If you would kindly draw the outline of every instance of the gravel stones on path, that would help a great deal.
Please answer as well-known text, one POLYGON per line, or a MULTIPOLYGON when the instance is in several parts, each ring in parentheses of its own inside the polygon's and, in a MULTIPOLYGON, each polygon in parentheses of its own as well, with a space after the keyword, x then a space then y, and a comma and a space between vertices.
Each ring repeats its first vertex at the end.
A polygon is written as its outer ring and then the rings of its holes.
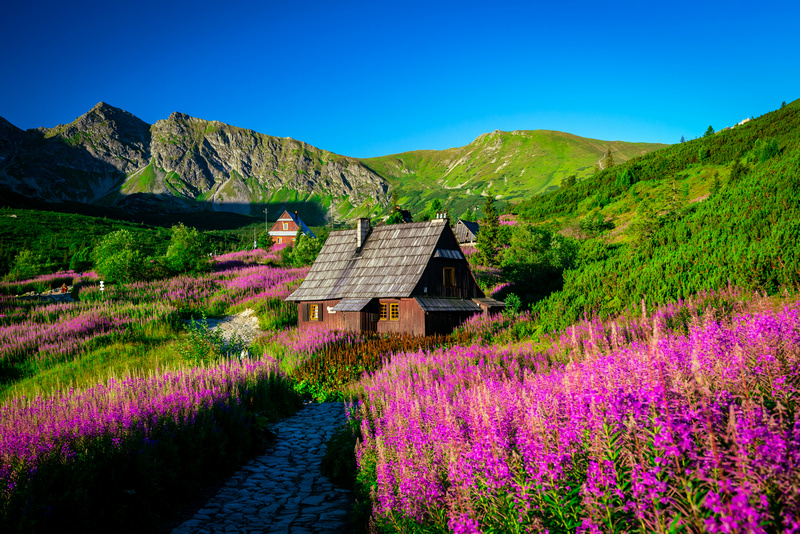
POLYGON ((351 492, 336 486, 320 473, 320 463, 326 451, 326 443, 345 421, 344 403, 307 403, 299 412, 275 425, 278 437, 265 454, 251 461, 238 471, 212 499, 190 519, 172 531, 173 534, 258 533, 339 533, 348 531, 347 516, 353 500, 351 492))
MULTIPOLYGON (((235 339, 245 346, 250 345, 262 332, 259 326, 258 318, 253 309, 248 308, 237 314, 227 316, 218 319, 214 318, 207 318, 204 320, 210 331, 215 331, 219 329, 223 340, 228 343, 235 339)), ((199 320, 195 323, 202 323, 203 320, 199 320)), ((185 321, 186 325, 192 321, 185 321)))

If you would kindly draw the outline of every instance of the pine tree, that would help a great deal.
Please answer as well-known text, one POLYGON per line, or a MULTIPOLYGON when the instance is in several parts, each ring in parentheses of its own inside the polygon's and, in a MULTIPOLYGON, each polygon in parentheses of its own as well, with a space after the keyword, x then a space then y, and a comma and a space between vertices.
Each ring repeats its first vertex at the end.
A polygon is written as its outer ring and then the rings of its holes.
POLYGON ((434 199, 431 204, 428 211, 428 219, 435 219, 438 213, 442 212, 442 202, 438 199, 434 199))
POLYGON ((704 135, 704 137, 709 137, 715 134, 715 130, 714 129, 710 124, 704 135))
POLYGON ((495 266, 499 265, 498 257, 499 249, 498 241, 499 233, 499 216, 494 205, 494 197, 493 192, 489 191, 483 209, 483 218, 480 222, 480 229, 478 234, 476 243, 481 263, 486 266, 495 266))
POLYGON ((678 219, 679 213, 683 206, 682 198, 678 191, 676 179, 674 173, 671 178, 671 197, 669 203, 669 211, 673 218, 674 219, 678 219))
POLYGON ((606 169, 610 168, 614 166, 614 160, 611 147, 608 147, 607 151, 604 158, 603 167, 606 169))
POLYGON ((719 172, 715 172, 710 192, 710 194, 712 197, 717 195, 721 189, 721 185, 719 177, 719 172))

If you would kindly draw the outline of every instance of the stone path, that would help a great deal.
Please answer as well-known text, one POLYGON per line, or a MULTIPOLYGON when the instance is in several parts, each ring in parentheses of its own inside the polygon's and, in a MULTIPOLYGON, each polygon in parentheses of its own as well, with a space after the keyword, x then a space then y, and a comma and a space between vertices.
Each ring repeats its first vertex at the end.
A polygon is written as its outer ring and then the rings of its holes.
POLYGON ((325 444, 345 420, 343 403, 307 403, 297 414, 280 422, 273 428, 278 434, 276 441, 264 455, 248 463, 228 481, 218 494, 190 519, 172 531, 173 534, 253 533, 339 533, 348 531, 347 517, 352 501, 352 493, 333 485, 320 471, 320 464, 326 449, 325 444))

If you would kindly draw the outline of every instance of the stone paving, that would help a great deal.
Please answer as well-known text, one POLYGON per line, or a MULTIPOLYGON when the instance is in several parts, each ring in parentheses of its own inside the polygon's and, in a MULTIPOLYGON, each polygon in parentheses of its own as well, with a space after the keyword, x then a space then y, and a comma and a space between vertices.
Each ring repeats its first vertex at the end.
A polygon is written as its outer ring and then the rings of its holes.
POLYGON ((320 473, 320 464, 326 450, 325 444, 345 421, 344 403, 307 403, 299 412, 275 425, 277 439, 265 454, 253 460, 236 473, 212 499, 190 519, 172 531, 173 534, 253 533, 339 533, 348 531, 347 517, 353 498, 350 492, 336 486, 320 473))

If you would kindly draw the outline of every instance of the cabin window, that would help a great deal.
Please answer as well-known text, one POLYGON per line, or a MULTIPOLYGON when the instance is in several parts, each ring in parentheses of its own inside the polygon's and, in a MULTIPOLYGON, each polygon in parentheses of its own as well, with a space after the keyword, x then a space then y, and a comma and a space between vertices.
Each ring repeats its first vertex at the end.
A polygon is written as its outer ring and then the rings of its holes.
POLYGON ((390 320, 394 321, 399 320, 399 303, 380 303, 380 320, 390 320))
POLYGON ((443 272, 444 286, 451 287, 455 285, 455 269, 452 267, 444 267, 443 272))
POLYGON ((288 223, 284 222, 283 225, 283 230, 288 230, 288 223))
POLYGON ((319 321, 319 305, 317 304, 309 304, 309 321, 319 321))

